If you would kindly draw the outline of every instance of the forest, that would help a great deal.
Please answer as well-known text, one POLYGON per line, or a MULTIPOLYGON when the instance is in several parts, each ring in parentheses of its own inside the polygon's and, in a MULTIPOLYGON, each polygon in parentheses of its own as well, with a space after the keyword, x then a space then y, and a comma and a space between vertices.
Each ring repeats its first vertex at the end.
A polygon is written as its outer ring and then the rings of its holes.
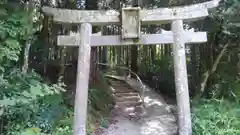
MULTIPOLYGON (((208 0, 0 0, 0 135, 68 135, 72 134, 72 130, 74 110, 74 99, 76 84, 77 65, 78 51, 77 47, 66 47, 57 45, 57 35, 76 33, 78 26, 74 25, 58 24, 53 22, 52 18, 43 13, 41 7, 46 6, 64 9, 91 10, 106 10, 110 9, 119 10, 127 5, 135 6, 136 3, 140 5, 142 9, 149 9, 187 5, 204 2, 208 0)), ((217 8, 211 10, 209 16, 202 20, 185 23, 184 28, 189 29, 193 28, 197 31, 206 31, 208 34, 208 42, 199 44, 186 44, 186 50, 187 60, 188 82, 191 100, 191 110, 193 135, 240 135, 240 40, 240 0, 222 0, 217 8)), ((114 101, 106 79, 104 77, 105 69, 97 63, 106 63, 113 66, 116 65, 128 68, 139 76, 141 80, 158 93, 162 95, 169 104, 176 104, 176 96, 172 54, 172 46, 168 44, 159 45, 119 46, 115 46, 91 47, 91 60, 88 99, 88 107, 87 130, 88 134, 91 135, 98 127, 107 128, 109 124, 108 117, 114 105, 114 101)), ((104 35, 118 35, 121 31, 119 26, 115 25, 108 25, 110 26, 93 27, 93 33, 101 32, 104 35)), ((161 25, 153 25, 143 26, 141 31, 145 33, 156 33, 162 30, 171 30, 171 24, 163 24, 161 25)), ((122 69, 115 69, 121 72, 126 72, 122 69)))

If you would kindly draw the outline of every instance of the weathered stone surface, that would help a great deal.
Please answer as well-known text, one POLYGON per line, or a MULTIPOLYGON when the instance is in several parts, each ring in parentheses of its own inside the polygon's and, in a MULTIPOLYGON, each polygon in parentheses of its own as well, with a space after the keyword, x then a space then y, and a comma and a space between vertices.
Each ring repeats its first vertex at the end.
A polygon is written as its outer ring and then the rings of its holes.
MULTIPOLYGON (((217 7, 220 0, 214 0, 208 2, 197 4, 179 7, 167 8, 161 8, 150 10, 144 10, 140 11, 140 20, 142 24, 150 24, 163 23, 167 23, 174 20, 181 20, 188 21, 195 20, 198 18, 200 19, 204 17, 208 16, 208 8, 212 8, 217 7)), ((120 24, 121 21, 119 17, 120 13, 114 10, 102 11, 95 10, 89 11, 72 10, 66 9, 62 9, 47 7, 46 6, 42 8, 43 12, 49 15, 53 16, 54 21, 60 23, 90 23, 93 25, 103 25, 116 24, 120 24)))

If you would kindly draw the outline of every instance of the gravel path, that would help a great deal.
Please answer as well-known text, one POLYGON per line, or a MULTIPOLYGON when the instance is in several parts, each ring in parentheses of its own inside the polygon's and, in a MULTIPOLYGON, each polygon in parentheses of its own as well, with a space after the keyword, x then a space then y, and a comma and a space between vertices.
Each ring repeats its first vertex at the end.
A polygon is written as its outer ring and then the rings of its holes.
MULTIPOLYGON (((171 112, 170 110, 170 106, 166 104, 162 97, 153 90, 147 86, 145 84, 144 102, 145 100, 145 115, 141 119, 127 118, 126 117, 121 115, 121 111, 120 113, 117 108, 113 109, 111 119, 116 122, 110 125, 108 129, 104 129, 101 133, 96 133, 93 135, 176 135, 177 133, 177 127, 176 120, 174 116, 171 112)), ((133 88, 137 89, 139 88, 139 84, 136 80, 132 79, 128 79, 128 81, 127 81, 133 88)), ((121 80, 125 79, 123 77, 119 77, 115 76, 115 77, 121 80)))

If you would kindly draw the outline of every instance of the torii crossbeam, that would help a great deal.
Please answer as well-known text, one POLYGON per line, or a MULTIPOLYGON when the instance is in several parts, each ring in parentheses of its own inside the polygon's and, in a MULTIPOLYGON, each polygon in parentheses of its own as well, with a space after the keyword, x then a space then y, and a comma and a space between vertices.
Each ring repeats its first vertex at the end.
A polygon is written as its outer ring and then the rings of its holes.
POLYGON ((142 10, 138 7, 128 8, 123 8, 121 12, 110 10, 105 11, 93 10, 82 11, 76 10, 60 9, 48 7, 42 7, 43 12, 50 16, 53 16, 53 20, 58 23, 81 24, 80 32, 76 35, 64 36, 58 36, 58 45, 73 46, 79 46, 77 81, 75 104, 74 128, 73 135, 86 135, 86 127, 87 109, 88 87, 91 46, 122 45, 126 45, 139 44, 143 45, 160 44, 173 44, 174 69, 175 75, 175 85, 177 94, 178 118, 179 135, 192 135, 189 94, 186 65, 185 43, 202 43, 207 41, 207 36, 206 32, 192 32, 183 29, 183 21, 195 21, 203 18, 209 15, 208 10, 209 8, 213 8, 218 6, 220 0, 213 0, 208 2, 181 7, 165 8, 161 8, 150 10, 142 10), (121 35, 115 36, 110 36, 92 35, 92 26, 108 25, 110 24, 121 24, 122 28, 122 31, 121 35), (162 24, 164 23, 171 23, 172 31, 163 32, 159 34, 141 34, 140 29, 141 25, 154 24, 162 24))

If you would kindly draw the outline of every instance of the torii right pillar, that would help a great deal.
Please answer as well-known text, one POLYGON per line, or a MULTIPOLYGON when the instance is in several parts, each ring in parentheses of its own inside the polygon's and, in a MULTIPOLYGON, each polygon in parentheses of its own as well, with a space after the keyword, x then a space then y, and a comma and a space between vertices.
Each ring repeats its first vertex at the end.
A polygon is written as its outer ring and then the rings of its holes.
MULTIPOLYGON (((186 63, 185 44, 186 43, 183 26, 183 20, 178 19, 180 20, 174 20, 171 22, 171 26, 173 35, 173 53, 174 69, 175 81, 176 93, 178 112, 178 119, 179 131, 179 135, 192 135, 192 129, 191 116, 189 96, 188 80, 186 63)), ((196 5, 196 9, 205 9, 212 8, 217 6, 219 2, 219 0, 214 0, 216 1, 207 2, 203 4, 199 4, 198 7, 196 5)))
POLYGON ((174 38, 173 51, 174 70, 175 78, 175 83, 177 99, 178 113, 178 125, 182 125, 180 126, 179 127, 179 135, 192 135, 191 118, 190 106, 189 95, 188 85, 187 72, 186 64, 185 45, 184 36, 183 21, 181 20, 176 20, 172 22, 172 30, 174 38))

